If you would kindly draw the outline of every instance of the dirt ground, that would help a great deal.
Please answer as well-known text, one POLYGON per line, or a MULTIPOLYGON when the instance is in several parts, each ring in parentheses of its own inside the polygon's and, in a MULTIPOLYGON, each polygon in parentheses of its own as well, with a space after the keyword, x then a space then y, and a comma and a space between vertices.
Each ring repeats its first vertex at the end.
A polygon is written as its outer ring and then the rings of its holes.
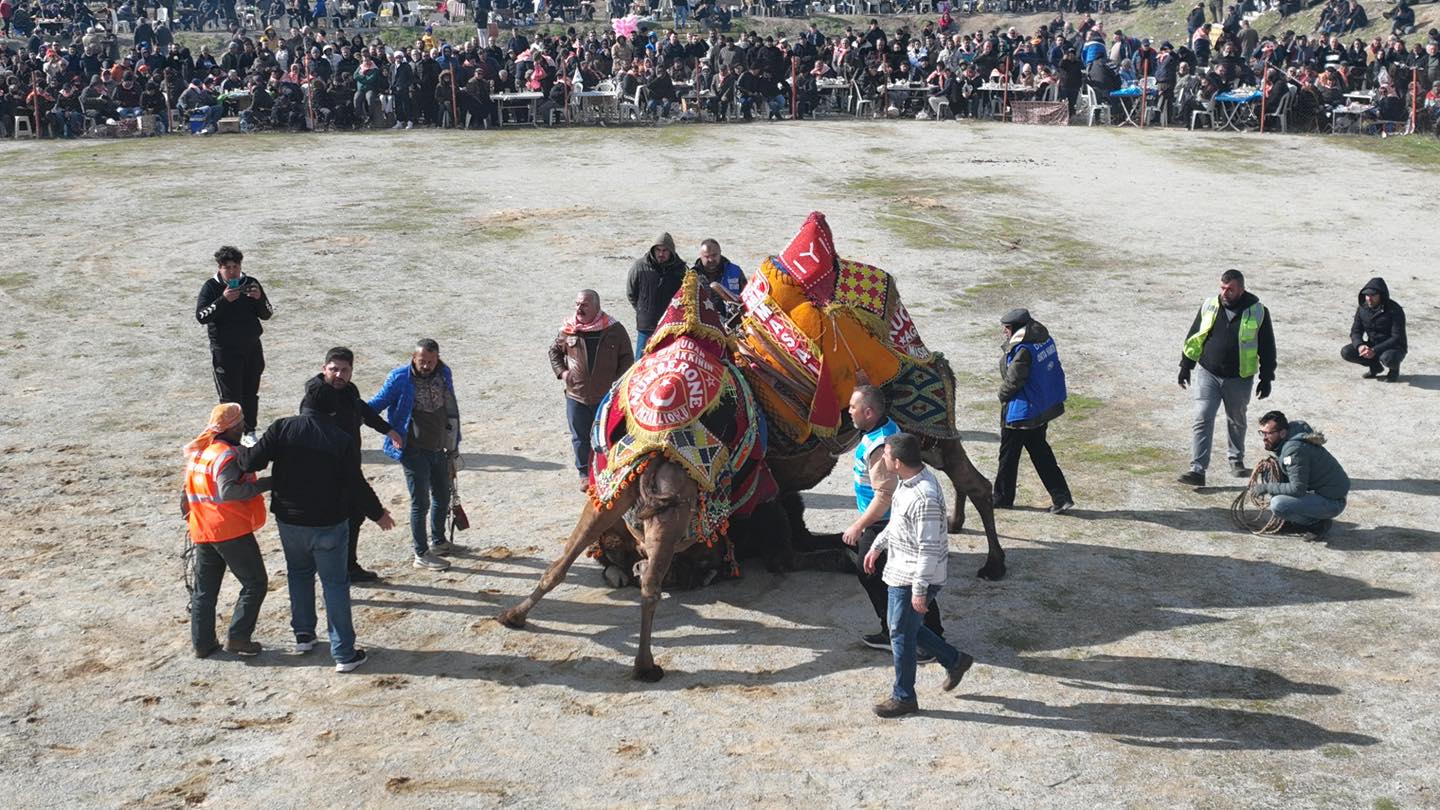
MULTIPOLYGON (((248 137, 0 146, 4 252, 0 254, 0 615, 0 782, 11 806, 473 806, 978 805, 1002 807, 1412 807, 1437 805, 1440 492, 1436 397, 1433 170, 1408 151, 1354 149, 1339 140, 959 124, 830 122, 798 126, 248 137), (491 618, 529 589, 579 512, 559 389, 544 354, 577 288, 597 287, 611 312, 634 325, 622 288, 629 261, 667 229, 688 261, 709 235, 748 271, 782 247, 812 208, 829 215, 841 254, 891 269, 928 347, 947 353, 959 374, 958 423, 982 472, 995 470, 998 315, 1023 304, 1055 334, 1072 388, 1071 410, 1051 431, 1079 507, 1056 518, 1027 463, 1017 510, 998 514, 1012 575, 998 584, 973 579, 985 544, 973 528, 952 539, 951 578, 941 599, 949 637, 980 660, 957 693, 940 693, 937 667, 920 672, 922 716, 880 722, 869 707, 888 692, 889 658, 857 643, 875 621, 851 577, 746 568, 741 580, 667 596, 658 610, 658 685, 631 682, 639 593, 609 589, 588 559, 532 614, 530 632, 503 630, 491 618), (323 652, 291 657, 283 561, 272 522, 259 534, 273 584, 255 637, 270 649, 254 660, 191 658, 178 556, 184 535, 174 507, 183 443, 201 427, 215 396, 193 301, 220 243, 238 244, 277 308, 266 330, 262 422, 290 414, 329 345, 354 348, 359 389, 368 396, 420 335, 436 337, 455 372, 463 418, 463 499, 474 525, 449 573, 412 570, 407 531, 365 530, 360 554, 386 582, 353 590, 359 638, 374 657, 356 674, 337 675, 323 652), (1226 267, 1240 267, 1273 314, 1281 362, 1271 404, 1322 429, 1355 482, 1349 506, 1326 543, 1237 534, 1227 516, 1234 482, 1212 468, 1212 487, 1194 492, 1173 482, 1188 458, 1189 399, 1174 385, 1179 345, 1195 309, 1226 267), (1370 383, 1338 358, 1361 284, 1382 274, 1409 315, 1412 350, 1401 385, 1370 383)), ((812 528, 840 531, 854 510, 843 468, 808 499, 812 528)), ((402 475, 367 432, 366 472, 397 516, 407 511, 402 475)), ((228 578, 220 600, 223 621, 237 590, 228 578)))

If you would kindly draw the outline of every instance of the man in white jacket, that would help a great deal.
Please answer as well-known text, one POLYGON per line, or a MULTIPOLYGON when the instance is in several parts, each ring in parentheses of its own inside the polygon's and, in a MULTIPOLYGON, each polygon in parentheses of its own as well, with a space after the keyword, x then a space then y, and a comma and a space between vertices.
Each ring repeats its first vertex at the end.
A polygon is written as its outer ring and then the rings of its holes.
POLYGON ((947 670, 941 689, 953 690, 974 662, 973 656, 959 651, 923 625, 924 614, 945 582, 949 547, 944 524, 945 506, 943 493, 934 475, 923 464, 919 437, 902 432, 885 438, 884 461, 900 480, 894 495, 891 520, 872 545, 864 560, 865 571, 872 574, 881 553, 888 553, 882 577, 888 589, 888 622, 896 677, 890 698, 874 707, 877 716, 889 718, 918 712, 915 685, 917 644, 932 652, 947 670))

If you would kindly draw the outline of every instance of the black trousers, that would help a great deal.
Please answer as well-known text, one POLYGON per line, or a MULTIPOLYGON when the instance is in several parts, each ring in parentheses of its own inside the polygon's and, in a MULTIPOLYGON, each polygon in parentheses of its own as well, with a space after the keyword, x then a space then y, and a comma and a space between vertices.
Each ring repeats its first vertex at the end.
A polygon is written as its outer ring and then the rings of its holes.
POLYGON ((1048 424, 1039 427, 1023 429, 1007 427, 1001 429, 998 466, 993 487, 994 505, 1001 507, 1008 507, 1014 504, 1019 463, 1022 450, 1028 451, 1032 462, 1043 484, 1056 505, 1071 499, 1070 490, 1047 439, 1048 424))
POLYGON ((219 403, 234 402, 241 406, 247 432, 255 429, 258 423, 258 391, 265 364, 262 345, 258 341, 251 346, 243 348, 212 348, 212 364, 219 403))
MULTIPOLYGON (((1366 366, 1376 373, 1382 370, 1382 366, 1390 369, 1392 373, 1397 373, 1401 362, 1407 353, 1403 350, 1393 349, 1382 352, 1375 358, 1367 359, 1360 356, 1358 352, 1358 347, 1347 344, 1341 347, 1341 357, 1348 362, 1366 366)), ((1369 345, 1367 342, 1360 345, 1369 345)))
POLYGON ((358 562, 358 541, 361 529, 366 518, 361 512, 350 515, 349 522, 348 565, 348 570, 353 572, 361 567, 358 562))
MULTIPOLYGON (((885 520, 865 528, 854 552, 858 554, 856 565, 857 577, 869 600, 880 623, 881 631, 888 637, 890 631, 887 619, 888 609, 888 587, 883 581, 882 576, 888 555, 883 552, 878 556, 874 575, 864 573, 863 561, 879 534, 887 524, 885 520)), ((937 602, 932 598, 924 615, 924 625, 938 636, 944 637, 944 631, 937 602)))
POLYGON ((195 544, 195 587, 190 608, 192 645, 197 652, 208 652, 216 643, 215 623, 218 596, 224 574, 228 567, 242 586, 229 624, 228 639, 249 641, 256 625, 261 606, 267 594, 268 580, 263 558, 253 533, 222 542, 195 544))

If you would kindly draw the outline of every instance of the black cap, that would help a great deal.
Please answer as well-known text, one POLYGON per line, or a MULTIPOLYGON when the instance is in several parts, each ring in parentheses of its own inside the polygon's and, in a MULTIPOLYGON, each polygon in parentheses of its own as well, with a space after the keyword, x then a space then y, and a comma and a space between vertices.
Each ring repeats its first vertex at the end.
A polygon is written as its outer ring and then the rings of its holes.
POLYGON ((1023 326, 1031 322, 1031 316, 1027 309, 1021 308, 1016 308, 1006 313, 1001 319, 1001 324, 1016 327, 1023 326))

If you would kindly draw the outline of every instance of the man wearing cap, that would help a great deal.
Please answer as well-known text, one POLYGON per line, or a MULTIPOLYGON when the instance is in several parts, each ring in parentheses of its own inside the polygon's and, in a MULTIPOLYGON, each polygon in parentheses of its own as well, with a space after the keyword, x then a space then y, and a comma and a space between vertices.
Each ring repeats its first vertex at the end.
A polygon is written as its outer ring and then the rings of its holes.
POLYGON ((237 463, 236 447, 244 427, 243 411, 237 403, 223 403, 213 407, 206 428, 183 449, 188 459, 183 484, 182 514, 186 519, 194 557, 194 587, 190 608, 190 626, 193 651, 197 658, 206 658, 222 647, 215 634, 216 606, 223 577, 227 567, 241 584, 224 647, 225 651, 249 657, 258 654, 263 648, 251 639, 269 585, 265 565, 254 534, 265 522, 265 505, 261 494, 270 488, 270 478, 258 479, 237 463))
POLYGON ((637 358, 643 355, 645 345, 675 294, 680 289, 687 268, 684 262, 676 255, 673 237, 666 231, 658 237, 646 253, 632 264, 627 279, 627 297, 636 314, 636 341, 634 354, 637 358))
POLYGON ((1400 365, 1408 350, 1405 315, 1401 306, 1390 299, 1387 284, 1381 276, 1370 280, 1360 292, 1358 298, 1359 304, 1353 318, 1349 344, 1340 348, 1343 360, 1367 366, 1364 379, 1377 379, 1387 382, 1397 382, 1400 365))
POLYGON ((1046 328, 1025 309, 1013 309, 1001 318, 1005 339, 1002 345, 1001 382, 998 394, 1002 407, 1002 424, 998 465, 994 485, 994 503, 997 508, 1013 508, 1021 450, 1027 451, 1038 475, 1051 497, 1050 513, 1061 514, 1074 506, 1071 492, 1047 439, 1048 422, 1063 414, 1067 392, 1064 372, 1054 340, 1046 328))
POLYGON ((1179 482, 1193 486, 1204 486, 1211 452, 1215 416, 1223 403, 1227 421, 1228 454, 1232 476, 1247 477, 1251 473, 1244 463, 1244 436, 1246 428, 1246 410, 1251 397, 1251 380, 1259 375, 1253 391, 1257 400, 1269 397, 1276 367, 1276 350, 1270 314, 1255 295, 1247 291, 1241 271, 1230 269, 1221 274, 1219 294, 1202 302, 1183 344, 1178 383, 1182 389, 1190 388, 1194 372, 1191 470, 1178 478, 1179 482))

